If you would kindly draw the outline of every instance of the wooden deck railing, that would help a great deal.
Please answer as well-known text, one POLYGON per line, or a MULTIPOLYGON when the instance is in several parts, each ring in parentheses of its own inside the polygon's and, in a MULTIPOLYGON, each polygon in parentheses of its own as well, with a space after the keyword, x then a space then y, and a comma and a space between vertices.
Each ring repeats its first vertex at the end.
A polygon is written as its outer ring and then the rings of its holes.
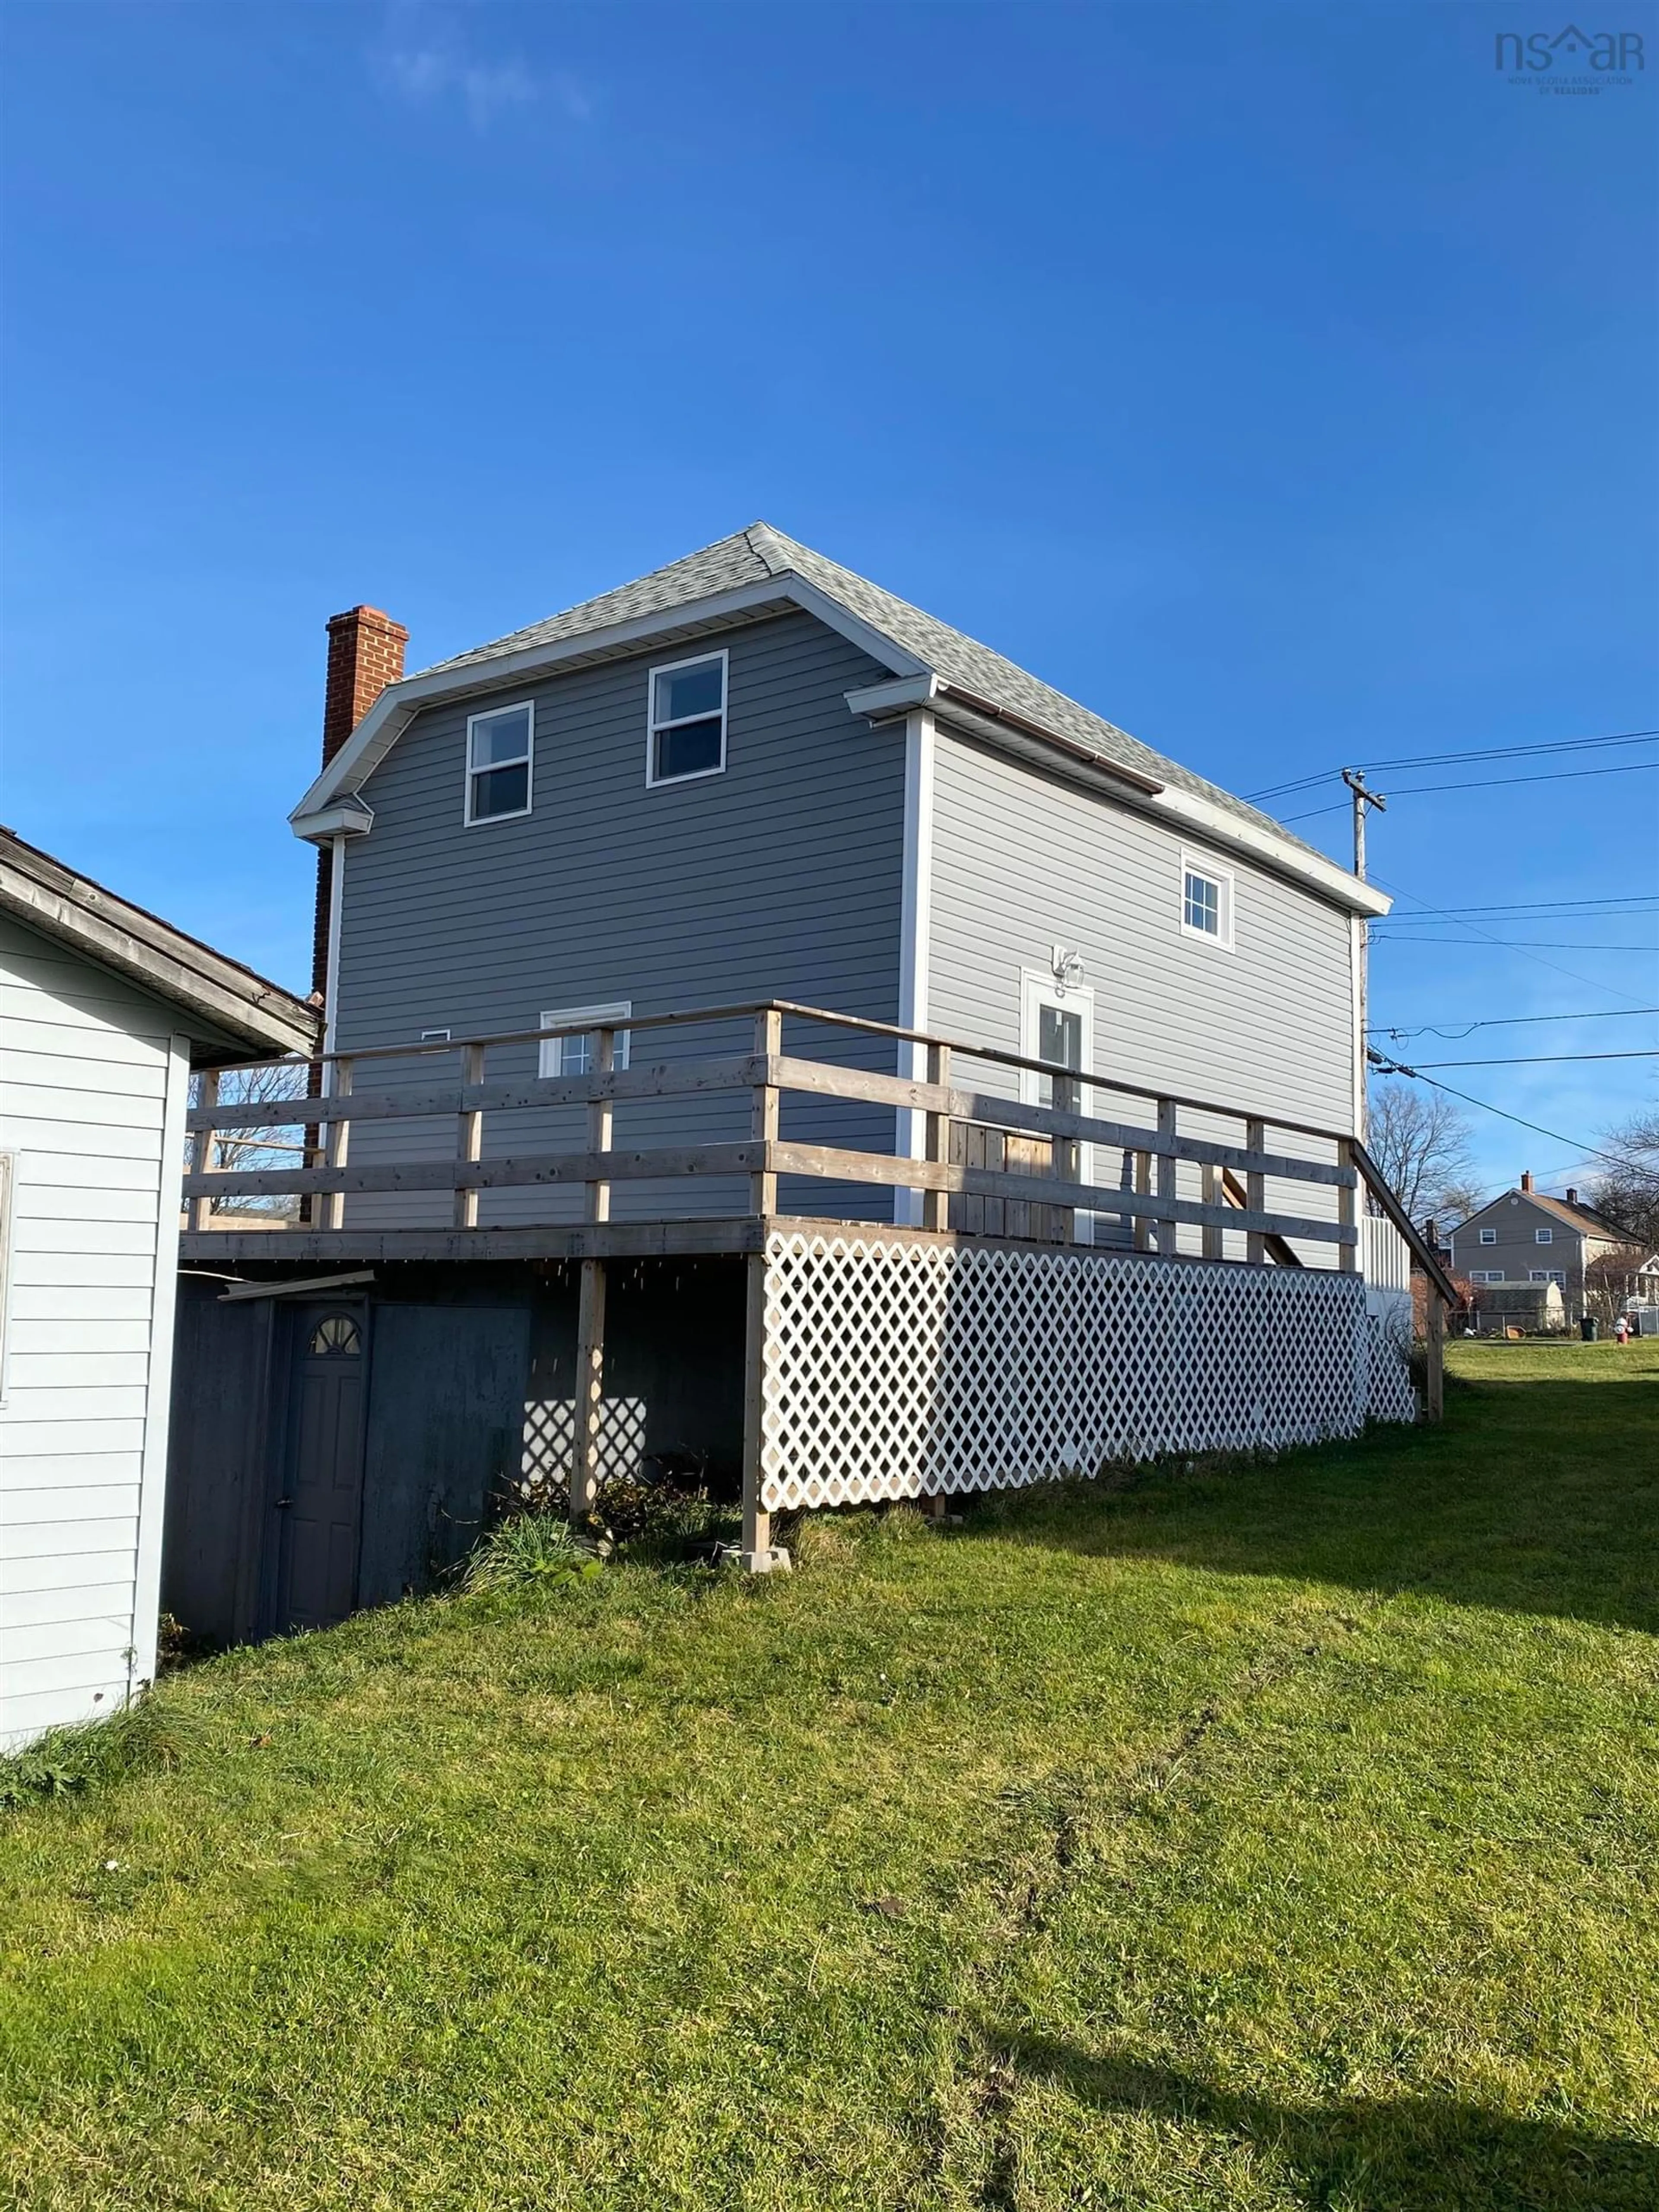
POLYGON ((1246 1260, 1297 1264, 1291 1241, 1333 1247, 1340 1268, 1358 1267, 1356 1146, 1345 1134, 1106 1077, 1060 1069, 1033 1058, 779 1000, 320 1055, 312 1063, 324 1072, 321 1097, 224 1103, 214 1078, 186 1118, 194 1151, 184 1188, 193 1231, 211 1229, 215 1201, 298 1196, 313 1201, 310 1230, 342 1231, 351 1195, 450 1193, 455 1230, 477 1229, 480 1192, 535 1188, 580 1189, 586 1223, 608 1223, 616 1184, 748 1179, 747 1220, 775 1214, 779 1177, 920 1191, 922 1228, 960 1227, 985 1235, 985 1206, 1111 1215, 1127 1222, 1133 1249, 1174 1255, 1181 1229, 1197 1229, 1204 1256, 1223 1258, 1228 1230, 1242 1233, 1246 1260), (785 1095, 895 1109, 911 1116, 917 1137, 908 1152, 861 1150, 781 1136, 779 1104, 785 1095), (640 1146, 616 1141, 616 1111, 646 1102, 749 1094, 749 1135, 724 1141, 640 1146), (925 1055, 926 1077, 890 1075, 784 1052, 786 1021, 890 1040, 925 1055), (617 1066, 617 1041, 743 1020, 754 1024, 749 1053, 617 1066), (486 1121, 559 1107, 586 1109, 586 1142, 580 1150, 485 1152, 486 1121), (453 1117, 454 1146, 424 1159, 353 1159, 350 1133, 361 1125, 453 1117), (574 1035, 593 1041, 589 1073, 489 1078, 491 1052, 574 1035), (295 1164, 248 1170, 212 1166, 215 1142, 235 1133, 308 1128, 295 1164), (1048 1079, 1061 1103, 1045 1105, 973 1087, 957 1078, 964 1060, 1048 1079), (1268 1180, 1334 1190, 1334 1211, 1310 1214, 1268 1206, 1268 1180), (375 1088, 374 1073, 392 1063, 458 1061, 457 1079, 375 1088), (1090 1092, 1151 1103, 1151 1117, 1138 1121, 1082 1109, 1090 1092), (1085 1146, 1108 1149, 1122 1163, 1113 1180, 1085 1179, 1079 1166, 1085 1146), (1182 1121, 1192 1115, 1234 1121, 1240 1142, 1192 1133, 1182 1121), (1198 1195, 1178 1195, 1177 1168, 1184 1161, 1200 1169, 1198 1195), (1312 1139, 1328 1158, 1284 1147, 1283 1139, 1312 1139))
MULTIPOLYGON (((348 1052, 292 1063, 297 1087, 310 1067, 321 1071, 321 1094, 231 1103, 211 1076, 186 1121, 193 1151, 184 1188, 194 1232, 211 1232, 215 1200, 299 1195, 313 1207, 295 1255, 348 1257, 347 1200, 377 1194, 448 1194, 451 1225, 439 1232, 368 1231, 362 1241, 413 1257, 492 1252, 495 1231, 479 1221, 481 1192, 542 1188, 581 1192, 581 1223, 529 1231, 550 1252, 557 1237, 580 1260, 571 1510, 578 1518, 592 1510, 599 1475, 608 1258, 637 1249, 638 1226, 611 1218, 617 1184, 746 1178, 746 1210, 738 1217, 658 1218, 646 1226, 656 1249, 726 1249, 748 1255, 742 1557, 757 1570, 777 1564, 762 1501, 763 1375, 767 1225, 778 1218, 780 1177, 918 1191, 921 1231, 988 1235, 993 1208, 1002 1208, 1002 1230, 1088 1212, 1127 1220, 1134 1250, 1173 1257, 1183 1229, 1196 1231, 1202 1257, 1228 1259, 1227 1231, 1242 1236, 1245 1261, 1301 1265, 1291 1240, 1334 1249, 1339 1269, 1359 1267, 1358 1189, 1364 1183, 1431 1274, 1428 1412, 1439 1415, 1442 1306, 1452 1290, 1359 1142, 1339 1132, 1048 1064, 1033 1058, 787 1002, 771 1001, 348 1052), (634 1146, 617 1142, 616 1113, 652 1102, 729 1097, 736 1112, 747 1095, 747 1135, 718 1142, 634 1146), (785 1096, 898 1109, 909 1136, 891 1152, 807 1142, 780 1134, 785 1096), (836 1030, 900 1047, 923 1072, 890 1075, 785 1052, 785 1024, 836 1030), (618 1066, 617 1040, 743 1022, 752 1024, 748 1052, 618 1066), (580 1106, 586 1114, 580 1150, 485 1153, 486 1125, 522 1112, 580 1106), (454 1143, 415 1160, 353 1158, 351 1133, 361 1126, 453 1117, 454 1143), (591 1072, 571 1076, 489 1075, 490 1054, 574 1035, 592 1039, 591 1072), (237 1158, 250 1131, 302 1130, 297 1164, 254 1170, 214 1165, 215 1146, 237 1158), (969 1062, 1048 1082, 1053 1103, 1047 1105, 975 1087, 961 1077, 969 1062), (1311 1217, 1268 1206, 1270 1182, 1334 1192, 1335 1205, 1311 1217), (410 1060, 458 1063, 445 1080, 375 1087, 375 1073, 410 1060), (1085 1147, 1105 1148, 1121 1158, 1116 1181, 1085 1177, 1085 1147), (1238 1143, 1184 1127, 1189 1115, 1236 1124, 1238 1143), (1084 1108, 1115 1097, 1139 1103, 1139 1121, 1084 1108), (1197 1168, 1198 1196, 1180 1195, 1180 1164, 1197 1168), (444 1252, 413 1249, 437 1234, 444 1252)), ((280 1258, 283 1237, 260 1237, 259 1260, 280 1258)))

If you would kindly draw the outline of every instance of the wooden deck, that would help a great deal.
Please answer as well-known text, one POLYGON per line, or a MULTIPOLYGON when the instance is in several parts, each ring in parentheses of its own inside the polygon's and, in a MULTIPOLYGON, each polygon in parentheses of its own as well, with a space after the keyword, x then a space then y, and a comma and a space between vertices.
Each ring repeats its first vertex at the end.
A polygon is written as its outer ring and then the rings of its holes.
MULTIPOLYGON (((288 1066, 318 1071, 322 1094, 230 1102, 213 1073, 187 1120, 192 1149, 183 1263, 276 1268, 384 1261, 576 1261, 582 1266, 573 1511, 592 1508, 607 1261, 718 1253, 746 1255, 750 1273, 750 1368, 758 1371, 765 1249, 777 1232, 878 1233, 884 1241, 1066 1244, 1079 1237, 1079 1216, 1116 1221, 1120 1240, 1148 1261, 1202 1260, 1300 1267, 1297 1244, 1326 1249, 1338 1270, 1359 1267, 1358 1195, 1363 1184, 1405 1234, 1444 1298, 1451 1290, 1353 1136, 1053 1066, 1024 1056, 785 1002, 769 1001, 621 1020, 603 1027, 537 1030, 325 1055, 288 1066), (895 1111, 894 1150, 856 1150, 780 1136, 784 1097, 841 1100, 895 1111), (734 1132, 726 1141, 632 1146, 617 1142, 616 1115, 645 1102, 723 1097, 731 1100, 734 1132), (688 1192, 714 1179, 747 1191, 742 1211, 612 1218, 616 1188, 647 1183, 688 1192), (485 1151, 486 1124, 550 1107, 584 1109, 586 1143, 562 1152, 485 1151), (881 1073, 785 1052, 785 1024, 876 1038, 913 1064, 910 1074, 881 1073), (750 1023, 752 1050, 617 1067, 617 1042, 627 1031, 635 1043, 750 1023), (451 1147, 422 1158, 353 1161, 354 1129, 441 1117, 454 1129, 451 1147), (591 1073, 489 1079, 489 1054, 571 1035, 591 1039, 591 1073), (869 1218, 780 1212, 780 1178, 870 1191, 869 1218), (214 1228, 215 1203, 297 1197, 308 1218, 281 1231, 214 1228), (392 1225, 350 1218, 353 1198, 447 1198, 448 1225, 392 1225), (548 1191, 548 1218, 509 1225, 479 1218, 483 1194, 548 1191), (248 1169, 226 1164, 283 1130, 294 1164, 248 1169), (1269 1188, 1288 1184, 1327 1195, 1321 1211, 1269 1203, 1269 1188), (1092 1155, 1119 1161, 1115 1180, 1082 1180, 1079 1163, 1092 1155), (894 1223, 892 1192, 915 1192, 916 1224, 894 1223), (1191 1132, 1191 1118, 1233 1125, 1237 1142, 1191 1132), (1050 1105, 1009 1094, 1047 1083, 1050 1105), (410 1064, 428 1061, 437 1080, 410 1079, 410 1064), (960 1072, 973 1065, 989 1072, 973 1085, 960 1072)), ((753 1565, 769 1564, 766 1517, 757 1501, 759 1389, 750 1376, 752 1436, 746 1448, 745 1552, 753 1565)))

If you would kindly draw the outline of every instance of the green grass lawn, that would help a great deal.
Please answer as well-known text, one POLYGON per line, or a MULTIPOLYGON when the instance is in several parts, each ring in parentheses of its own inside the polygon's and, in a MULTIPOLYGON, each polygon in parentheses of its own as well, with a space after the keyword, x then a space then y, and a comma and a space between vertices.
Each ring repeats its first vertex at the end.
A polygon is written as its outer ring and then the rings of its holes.
POLYGON ((813 1523, 795 1577, 754 1582, 625 1565, 586 1585, 404 1605, 323 1634, 226 1656, 167 1681, 150 1712, 182 1750, 176 1771, 133 1771, 0 1818, 0 2174, 30 2212, 83 2208, 1141 2208, 1653 2210, 1659 2203, 1659 1796, 1658 1346, 1457 1345, 1445 1425, 1243 1466, 988 1502, 943 1534, 904 1515, 813 1523))

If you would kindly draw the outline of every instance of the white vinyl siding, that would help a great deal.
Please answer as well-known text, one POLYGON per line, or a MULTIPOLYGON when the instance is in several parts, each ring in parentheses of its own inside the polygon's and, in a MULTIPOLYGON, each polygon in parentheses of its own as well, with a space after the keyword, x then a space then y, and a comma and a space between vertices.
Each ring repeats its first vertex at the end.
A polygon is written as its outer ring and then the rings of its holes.
POLYGON ((187 1054, 170 1008, 33 932, 0 921, 0 1146, 15 1160, 3 1405, 0 1405, 0 1747, 45 1729, 109 1713, 153 1670, 178 1185, 187 1054))

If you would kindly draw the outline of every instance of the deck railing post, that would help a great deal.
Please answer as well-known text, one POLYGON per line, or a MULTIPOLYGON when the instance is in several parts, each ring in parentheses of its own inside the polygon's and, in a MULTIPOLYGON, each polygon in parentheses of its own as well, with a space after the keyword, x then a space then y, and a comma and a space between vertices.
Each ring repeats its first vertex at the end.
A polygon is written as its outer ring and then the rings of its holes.
MULTIPOLYGON (((1251 1212, 1259 1213, 1266 1211, 1266 1176, 1261 1170, 1246 1170, 1245 1181, 1247 1206, 1251 1212)), ((1266 1151, 1267 1123, 1260 1118, 1249 1118, 1245 1123, 1246 1150, 1260 1154, 1266 1151)), ((1266 1235, 1261 1231, 1247 1231, 1246 1245, 1247 1261, 1264 1265, 1267 1256, 1266 1235)))
MULTIPOLYGON (((928 1162, 943 1164, 949 1161, 951 1121, 949 1115, 930 1111, 925 1117, 924 1156, 928 1162)), ((949 1192, 927 1188, 923 1194, 921 1212, 923 1228, 941 1232, 949 1229, 949 1192)), ((930 1043, 927 1048, 927 1079, 932 1085, 948 1089, 951 1080, 951 1049, 947 1044, 930 1043)))
MULTIPOLYGON (((481 1109, 465 1109, 458 1117, 457 1158, 462 1164, 475 1164, 481 1160, 483 1115, 481 1109)), ((454 1195, 453 1224, 458 1230, 476 1228, 478 1218, 478 1192, 476 1187, 457 1188, 454 1195)), ((485 1047, 469 1043, 462 1048, 461 1079, 465 1087, 482 1085, 485 1072, 485 1047)))
MULTIPOLYGON (((1201 1198, 1206 1206, 1218 1207, 1224 1203, 1221 1170, 1215 1165, 1206 1164, 1201 1170, 1201 1198)), ((1224 1258, 1224 1229, 1218 1224, 1205 1223, 1201 1228, 1201 1255, 1207 1260, 1220 1260, 1224 1258)))
MULTIPOLYGON (((1158 1198, 1170 1210, 1158 1216, 1156 1226, 1156 1249, 1164 1255, 1173 1255, 1178 1250, 1178 1228, 1172 1212, 1177 1192, 1176 1159, 1172 1151, 1160 1151, 1157 1156, 1156 1182, 1158 1198)), ((1159 1139, 1173 1144, 1177 1130, 1177 1109, 1174 1101, 1160 1097, 1157 1103, 1157 1120, 1159 1139)))
MULTIPOLYGON (((191 1164, 193 1172, 200 1174, 212 1172, 216 1133, 210 1127, 198 1131, 193 1142, 191 1164)), ((218 1105, 221 1079, 217 1070, 207 1070, 201 1076, 198 1105, 206 1109, 218 1105)), ((191 1230, 202 1232, 210 1226, 212 1200, 204 1195, 191 1200, 189 1214, 191 1230)))
MULTIPOLYGON (((599 1484, 604 1383, 604 1356, 607 1285, 605 1261, 590 1255, 582 1259, 579 1295, 570 1516, 573 1523, 585 1521, 594 1510, 599 1484)), ((614 1105, 608 1097, 589 1100, 587 1113, 587 1148, 590 1154, 600 1155, 613 1149, 614 1105)), ((608 1181, 592 1174, 584 1185, 586 1220, 597 1224, 610 1219, 611 1186, 608 1181)), ((608 1074, 614 1064, 616 1031, 602 1028, 593 1033, 592 1073, 608 1074)))
MULTIPOLYGON (((753 1088, 750 1119, 750 1136, 755 1142, 769 1147, 778 1140, 780 1123, 780 1094, 776 1086, 764 1079, 753 1088)), ((774 1008, 763 1008, 755 1019, 754 1054, 769 1064, 781 1054, 781 1015, 774 1008)), ((749 1212, 763 1222, 777 1212, 777 1176, 764 1165, 750 1176, 749 1212)))
MULTIPOLYGON (((347 1164, 351 1125, 349 1119, 337 1117, 328 1121, 325 1163, 330 1169, 343 1170, 347 1164)), ((337 1059, 331 1065, 331 1078, 326 1096, 328 1099, 349 1097, 352 1090, 353 1071, 349 1059, 337 1059)), ((334 1190, 324 1194, 323 1225, 325 1230, 338 1231, 344 1227, 344 1191, 334 1190)))
POLYGON ((1360 1266, 1357 1224, 1358 1179, 1352 1146, 1347 1140, 1339 1140, 1337 1147, 1338 1164, 1347 1171, 1350 1179, 1338 1188, 1338 1217, 1340 1227, 1354 1233, 1353 1240, 1338 1245, 1338 1265, 1341 1272, 1356 1273, 1360 1266))
MULTIPOLYGON (((1152 1190, 1152 1154, 1143 1151, 1133 1154, 1133 1190, 1138 1196, 1150 1197, 1152 1190)), ((1132 1247, 1135 1251, 1145 1252, 1154 1249, 1153 1223, 1146 1214, 1138 1213, 1132 1219, 1132 1247)))
POLYGON ((1428 1422, 1440 1422, 1443 1417, 1443 1362, 1446 1309, 1432 1280, 1425 1280, 1426 1303, 1426 1364, 1424 1413, 1428 1422))

